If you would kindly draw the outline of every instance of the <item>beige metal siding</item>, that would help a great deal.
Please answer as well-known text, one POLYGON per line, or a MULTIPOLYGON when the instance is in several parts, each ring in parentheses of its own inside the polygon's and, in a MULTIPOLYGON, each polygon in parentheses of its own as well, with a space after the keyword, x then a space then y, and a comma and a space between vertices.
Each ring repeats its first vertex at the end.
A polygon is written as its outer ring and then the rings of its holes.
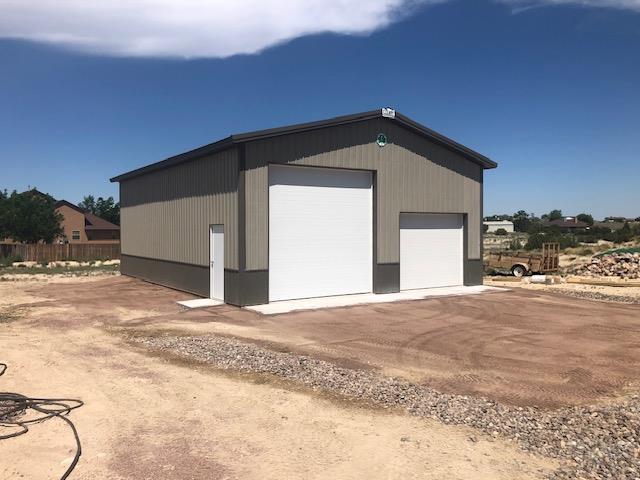
POLYGON ((399 263, 399 212, 451 213, 467 213, 469 226, 468 259, 480 259, 481 224, 482 167, 477 164, 385 119, 376 119, 364 122, 250 142, 246 146, 246 238, 247 244, 246 261, 248 270, 268 269, 268 163, 285 163, 301 165, 373 170, 377 172, 377 199, 378 221, 377 227, 378 263, 399 263), (386 133, 388 145, 381 148, 375 142, 378 133, 386 133))
POLYGON ((237 238, 237 203, 238 149, 232 148, 225 151, 169 168, 153 172, 121 182, 120 188, 121 210, 121 245, 123 254, 197 265, 207 266, 209 261, 209 224, 225 224, 225 268, 238 269, 237 238))

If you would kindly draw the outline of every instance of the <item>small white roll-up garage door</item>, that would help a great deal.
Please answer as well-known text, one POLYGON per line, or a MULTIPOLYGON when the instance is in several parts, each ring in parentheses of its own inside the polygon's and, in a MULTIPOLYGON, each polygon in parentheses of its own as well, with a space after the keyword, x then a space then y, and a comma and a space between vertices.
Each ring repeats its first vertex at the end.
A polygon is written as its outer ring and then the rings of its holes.
POLYGON ((400 219, 400 289, 404 290, 463 285, 463 219, 461 214, 401 214, 400 219))
POLYGON ((370 172, 334 169, 269 165, 269 301, 372 292, 372 177, 370 172))

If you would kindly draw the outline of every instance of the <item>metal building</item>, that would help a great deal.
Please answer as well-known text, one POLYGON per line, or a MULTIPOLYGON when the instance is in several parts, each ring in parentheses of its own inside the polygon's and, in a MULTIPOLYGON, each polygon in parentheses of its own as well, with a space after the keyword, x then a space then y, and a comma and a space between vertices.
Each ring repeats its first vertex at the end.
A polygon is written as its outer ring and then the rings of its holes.
POLYGON ((367 292, 386 293, 400 290, 482 283, 482 209, 484 169, 497 167, 490 159, 439 134, 388 108, 326 120, 236 135, 110 179, 120 183, 122 273, 206 297, 216 298, 235 305, 254 305, 280 300, 367 292))

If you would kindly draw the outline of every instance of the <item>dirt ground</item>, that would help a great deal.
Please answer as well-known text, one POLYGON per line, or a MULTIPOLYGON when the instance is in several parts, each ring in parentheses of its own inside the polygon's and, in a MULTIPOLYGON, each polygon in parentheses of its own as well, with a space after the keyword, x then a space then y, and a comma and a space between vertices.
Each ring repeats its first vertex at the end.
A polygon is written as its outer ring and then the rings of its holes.
POLYGON ((40 302, 32 305, 32 310, 49 312, 53 315, 41 315, 37 324, 69 328, 84 324, 82 319, 90 319, 93 326, 156 331, 230 335, 298 353, 310 354, 346 366, 375 369, 386 375, 400 376, 447 393, 477 394, 512 405, 549 407, 596 402, 640 381, 640 305, 628 305, 581 299, 535 290, 513 288, 509 291, 459 297, 437 298, 409 302, 368 305, 266 316, 229 306, 187 310, 174 303, 190 297, 186 294, 125 277, 114 277, 101 280, 47 284, 35 283, 18 288, 16 295, 31 295, 40 302), (65 309, 71 309, 76 315, 64 315, 65 309))
MULTIPOLYGON (((627 386, 640 381, 640 305, 625 305, 593 301, 533 291, 514 289, 513 291, 472 296, 434 299, 412 302, 351 307, 347 309, 295 313, 273 317, 240 316, 234 312, 216 313, 216 323, 206 323, 206 329, 238 336, 265 340, 287 345, 291 350, 328 357, 336 361, 353 362, 379 369, 385 374, 405 377, 444 392, 462 394, 479 394, 504 403, 523 406, 532 405, 551 408, 565 405, 597 402, 605 396, 614 396, 627 386)), ((188 316, 201 319, 211 312, 189 312, 188 316)))
MULTIPOLYGON (((0 389, 35 396, 80 397, 86 405, 70 414, 82 438, 83 455, 71 479, 277 479, 288 478, 393 479, 516 479, 541 478, 556 464, 527 454, 502 440, 485 437, 468 428, 449 426, 396 413, 370 409, 257 377, 228 375, 198 364, 177 363, 131 346, 119 334, 120 330, 134 328, 188 330, 220 325, 259 332, 260 316, 229 307, 186 313, 173 302, 188 295, 122 277, 92 279, 0 282, 0 313, 19 306, 20 318, 0 317, 0 360, 10 366, 0 381, 0 389)), ((74 456, 71 432, 56 419, 33 426, 27 435, 0 442, 0 478, 57 479, 74 456)), ((340 327, 339 317, 355 318, 362 327, 362 318, 349 311, 339 313, 333 310, 324 316, 340 327)), ((291 338, 302 337, 301 319, 294 314, 291 338)), ((420 317, 415 305, 402 316, 420 317)), ((262 319, 267 327, 286 316, 262 319)), ((310 321, 311 332, 318 332, 317 324, 310 321)), ((373 327, 381 322, 371 318, 373 327)))
MULTIPOLYGON (((592 403, 617 394, 640 380, 640 306, 601 302, 518 288, 504 292, 397 303, 368 305, 267 316, 229 306, 184 311, 173 302, 189 295, 126 278, 120 277, 98 282, 31 287, 28 294, 51 299, 38 308, 72 308, 97 325, 152 331, 171 331, 201 334, 214 333, 249 339, 275 348, 313 355, 346 366, 375 369, 386 375, 400 376, 448 393, 481 395, 508 404, 551 408, 564 405, 592 403)), ((77 325, 77 318, 58 315, 56 325, 77 325)))

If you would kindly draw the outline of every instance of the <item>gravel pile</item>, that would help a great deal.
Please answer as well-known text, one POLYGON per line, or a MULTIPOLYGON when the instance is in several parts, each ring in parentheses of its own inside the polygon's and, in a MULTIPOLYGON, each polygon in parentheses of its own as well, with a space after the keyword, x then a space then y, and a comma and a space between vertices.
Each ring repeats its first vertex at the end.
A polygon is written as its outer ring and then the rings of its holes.
POLYGON ((590 277, 618 277, 628 279, 640 279, 640 253, 616 253, 592 258, 590 263, 576 268, 575 273, 590 277))
POLYGON ((553 290, 553 292, 558 293, 572 297, 585 298, 589 300, 598 300, 608 302, 613 302, 633 304, 637 305, 640 304, 640 298, 629 295, 612 295, 608 293, 594 292, 587 290, 569 290, 565 289, 561 290, 553 290))
POLYGON ((599 291, 580 290, 560 289, 553 289, 552 292, 574 297, 593 300, 612 302, 631 304, 640 304, 640 298, 629 295, 617 295, 599 292, 599 291))
POLYGON ((527 451, 564 460, 562 467, 550 476, 554 480, 575 478, 596 479, 640 479, 640 396, 633 396, 618 404, 594 407, 570 407, 548 412, 531 407, 511 407, 478 397, 447 394, 397 378, 385 377, 368 371, 343 368, 329 362, 289 353, 276 352, 256 345, 222 337, 195 337, 160 336, 131 338, 152 349, 165 351, 207 363, 222 369, 273 375, 319 390, 327 390, 348 397, 366 401, 385 408, 402 408, 416 416, 434 418, 446 424, 464 425, 476 428, 493 437, 502 437, 516 442, 527 451))

